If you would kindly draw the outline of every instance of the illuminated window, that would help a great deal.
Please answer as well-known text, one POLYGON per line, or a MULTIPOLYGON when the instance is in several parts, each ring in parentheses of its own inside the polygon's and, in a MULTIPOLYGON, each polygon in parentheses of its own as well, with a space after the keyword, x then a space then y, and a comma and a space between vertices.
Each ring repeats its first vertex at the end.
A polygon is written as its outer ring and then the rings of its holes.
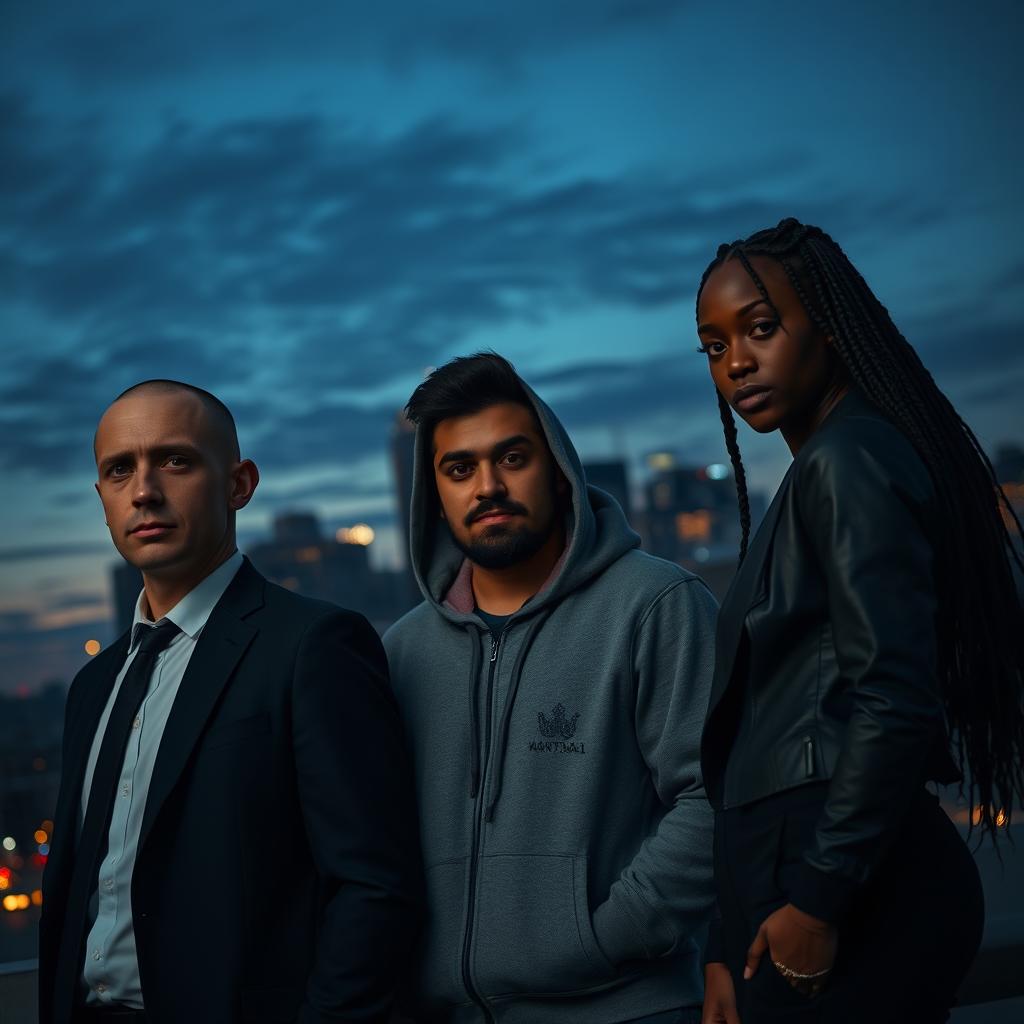
POLYGON ((679 513, 676 518, 676 527, 677 535, 680 540, 691 542, 706 542, 711 539, 712 515, 710 510, 702 509, 691 512, 679 513))

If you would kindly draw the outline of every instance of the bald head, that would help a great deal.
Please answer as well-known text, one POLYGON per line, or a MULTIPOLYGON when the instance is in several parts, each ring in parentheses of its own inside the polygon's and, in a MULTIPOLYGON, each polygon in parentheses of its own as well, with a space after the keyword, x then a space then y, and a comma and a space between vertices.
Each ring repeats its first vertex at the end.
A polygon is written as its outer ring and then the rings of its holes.
POLYGON ((94 443, 97 471, 97 487, 113 542, 124 558, 142 571, 151 610, 169 608, 235 550, 235 513, 250 501, 258 481, 258 469, 249 459, 240 459, 234 420, 224 404, 204 390, 177 381, 155 380, 140 383, 124 392, 107 408, 97 427, 94 443))
MULTIPOLYGON (((231 412, 223 402, 211 393, 201 388, 182 382, 166 379, 154 379, 138 383, 122 392, 108 408, 108 413, 117 403, 130 398, 144 399, 148 396, 171 395, 177 394, 183 397, 188 404, 198 402, 203 412, 203 424, 211 444, 228 463, 240 460, 240 449, 235 421, 231 412)), ((96 440, 94 436, 94 456, 96 453, 96 440)))

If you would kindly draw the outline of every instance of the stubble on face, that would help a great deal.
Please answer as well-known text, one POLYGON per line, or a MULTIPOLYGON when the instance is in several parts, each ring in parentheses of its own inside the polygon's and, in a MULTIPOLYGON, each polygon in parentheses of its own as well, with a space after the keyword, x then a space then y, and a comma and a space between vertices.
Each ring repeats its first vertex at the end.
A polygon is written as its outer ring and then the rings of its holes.
MULTIPOLYGON (((543 526, 532 530, 526 523, 513 526, 504 523, 491 525, 484 528, 483 532, 475 537, 466 533, 466 540, 456 531, 451 531, 454 542, 465 557, 482 568, 496 570, 505 569, 525 561, 534 556, 550 538, 554 526, 553 517, 543 526)), ((500 507, 492 503, 494 508, 500 507)))
POLYGON ((532 411, 516 403, 502 403, 465 417, 443 421, 435 427, 435 476, 443 514, 456 547, 472 562, 483 569, 502 570, 526 562, 545 546, 559 526, 558 471, 543 434, 532 411), (451 453, 461 453, 453 465, 451 453))

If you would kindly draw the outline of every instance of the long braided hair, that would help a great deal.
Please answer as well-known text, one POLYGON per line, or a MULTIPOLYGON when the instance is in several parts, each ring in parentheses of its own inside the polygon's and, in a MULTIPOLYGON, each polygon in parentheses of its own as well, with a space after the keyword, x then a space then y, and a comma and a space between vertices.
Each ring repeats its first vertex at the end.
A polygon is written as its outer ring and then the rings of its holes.
MULTIPOLYGON (((738 258, 769 305, 775 306, 749 257, 764 256, 778 260, 814 325, 831 338, 853 384, 906 435, 929 470, 939 499, 941 558, 936 560, 938 668, 947 719, 955 742, 961 771, 966 767, 972 823, 996 839, 999 827, 1009 823, 1015 802, 1024 801, 1024 622, 1010 559, 1024 569, 1008 524, 1013 523, 1019 538, 1022 528, 977 438, 948 401, 892 319, 837 243, 819 228, 789 218, 744 240, 723 244, 701 278, 697 302, 711 272, 728 260, 738 258)), ((742 530, 740 560, 746 555, 750 530, 750 512, 735 423, 728 403, 718 395, 719 408, 736 483, 742 530)))

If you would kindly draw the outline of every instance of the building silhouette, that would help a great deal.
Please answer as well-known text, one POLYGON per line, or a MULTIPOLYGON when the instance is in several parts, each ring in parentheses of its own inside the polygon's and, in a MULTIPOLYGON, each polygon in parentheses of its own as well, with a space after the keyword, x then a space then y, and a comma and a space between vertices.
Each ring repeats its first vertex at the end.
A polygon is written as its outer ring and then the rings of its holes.
MULTIPOLYGON (((698 573, 720 600, 724 595, 736 570, 741 535, 734 478, 730 468, 723 464, 681 465, 673 453, 657 452, 648 456, 647 462, 652 474, 644 486, 643 533, 647 550, 658 556, 678 563, 698 573)), ((748 495, 751 513, 752 529, 756 529, 766 509, 765 495, 751 491, 748 495)))
MULTIPOLYGON (((993 461, 995 475, 1018 519, 1024 518, 1024 447, 1009 443, 998 446, 993 461)), ((1004 511, 1004 517, 1009 528, 1015 531, 1015 526, 1004 511)))
POLYGON ((410 529, 410 514, 415 457, 415 426, 405 415, 404 410, 399 410, 392 425, 389 442, 391 464, 394 482, 399 532, 399 546, 404 567, 401 586, 405 599, 412 603, 418 602, 421 596, 413 574, 409 553, 410 529))
POLYGON ((622 509, 628 521, 633 525, 634 516, 630 496, 626 463, 620 459, 611 461, 589 461, 583 464, 584 473, 588 484, 595 486, 614 497, 622 509))
POLYGON ((648 460, 654 471, 644 488, 647 543, 651 553, 671 561, 705 563, 736 555, 740 538, 734 481, 728 468, 720 464, 689 466, 680 465, 663 453, 657 453, 648 460))
POLYGON ((403 588, 404 573, 373 570, 367 552, 374 532, 364 525, 341 530, 333 537, 324 536, 317 516, 311 512, 293 511, 275 517, 272 538, 249 547, 247 553, 254 566, 271 581, 303 595, 327 601, 361 612, 379 628, 385 628, 410 607, 403 588))

